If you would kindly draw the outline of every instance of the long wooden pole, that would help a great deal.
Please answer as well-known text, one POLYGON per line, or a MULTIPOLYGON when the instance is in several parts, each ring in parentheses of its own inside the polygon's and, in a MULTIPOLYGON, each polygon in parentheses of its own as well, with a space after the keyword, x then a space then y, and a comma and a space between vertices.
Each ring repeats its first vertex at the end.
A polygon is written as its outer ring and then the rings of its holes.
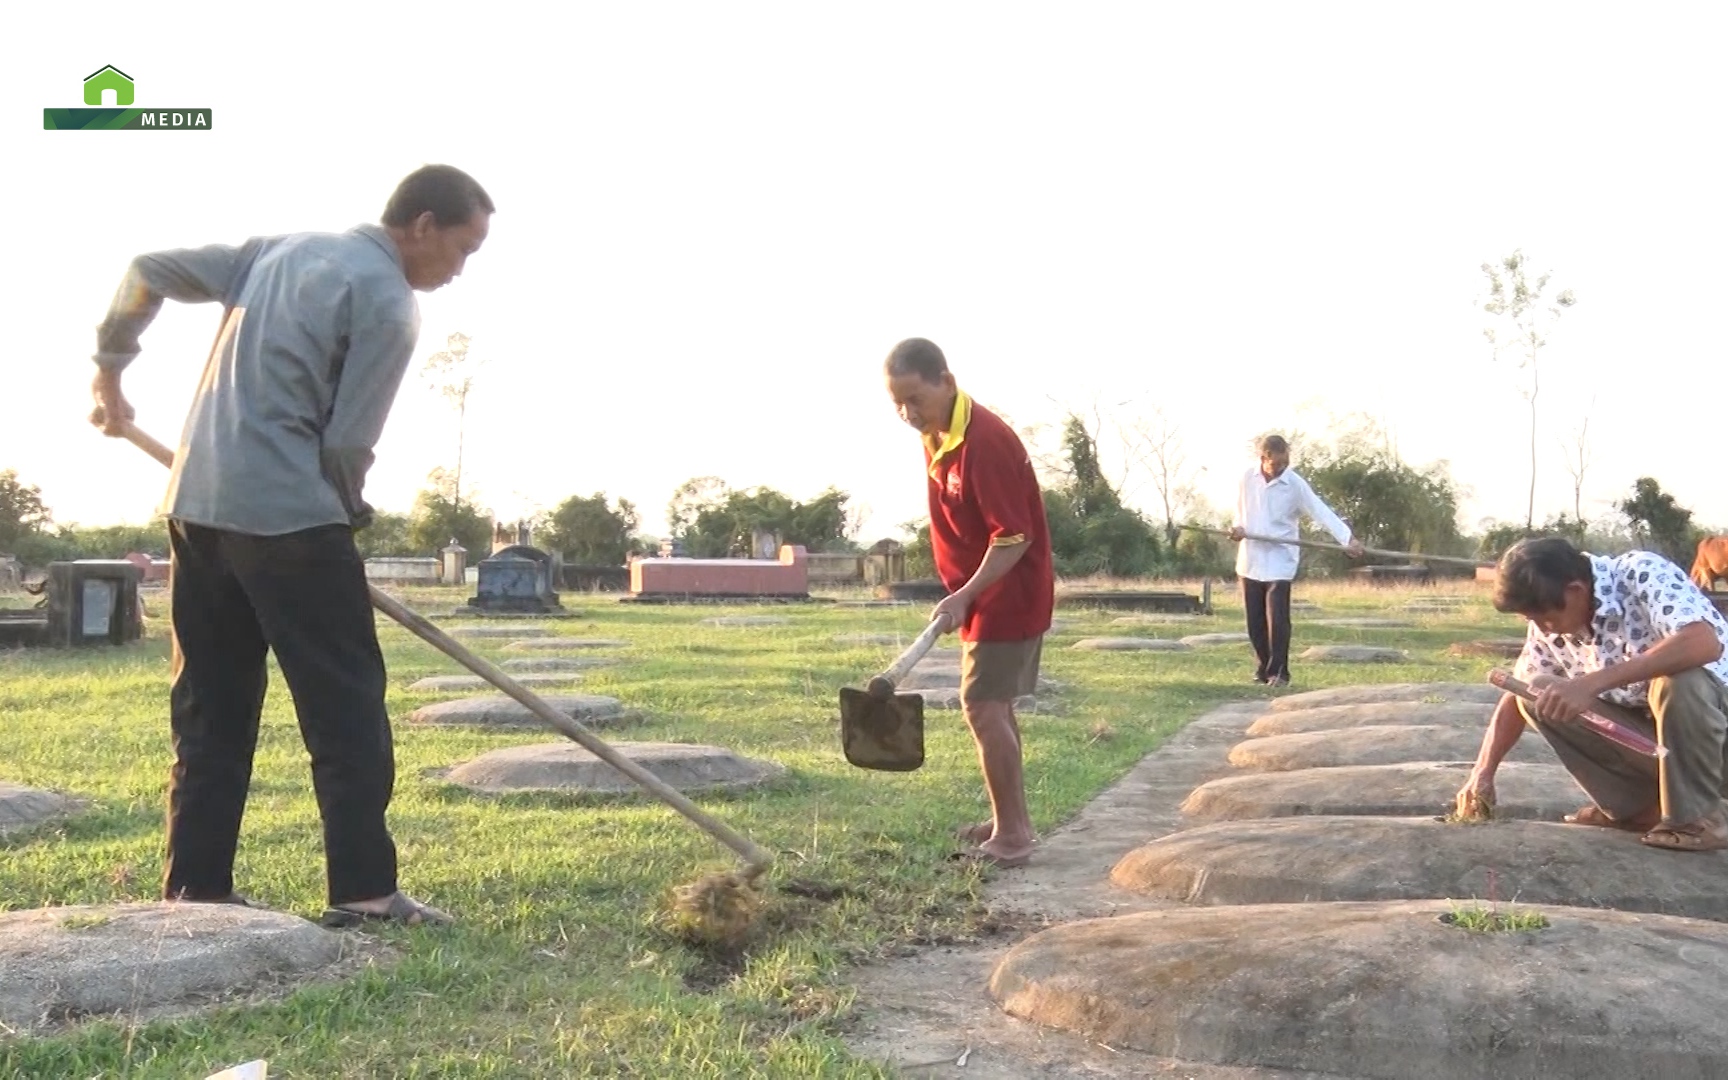
MULTIPOLYGON (((743 857, 748 879, 759 877, 771 864, 773 855, 695 805, 681 793, 604 742, 572 718, 558 711, 502 670, 472 652, 422 616, 368 582, 369 598, 375 607, 438 650, 451 657, 524 706, 538 718, 601 758, 743 857)), ((173 468, 174 452, 127 420, 120 434, 166 467, 173 468)))
MULTIPOLYGON (((1456 557, 1396 551, 1364 547, 1363 554, 1369 555, 1398 558, 1417 561, 1438 562, 1476 567, 1494 568, 1495 563, 1456 557)), ((1297 539, 1278 538, 1254 534, 1245 534, 1242 539, 1282 544, 1288 544, 1320 550, 1347 551, 1346 547, 1334 543, 1297 539)), ((1181 525, 1182 529, 1227 537, 1231 535, 1229 531, 1210 527, 1191 525, 1181 525)))

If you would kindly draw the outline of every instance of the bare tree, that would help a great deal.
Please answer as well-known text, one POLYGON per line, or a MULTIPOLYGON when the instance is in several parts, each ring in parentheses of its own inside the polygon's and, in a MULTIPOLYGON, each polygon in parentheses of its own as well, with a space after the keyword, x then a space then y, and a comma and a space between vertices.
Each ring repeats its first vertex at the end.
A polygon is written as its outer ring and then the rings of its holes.
POLYGON ((422 376, 455 407, 458 417, 457 449, 455 467, 451 478, 453 501, 458 508, 461 504, 461 487, 466 405, 475 377, 487 361, 483 357, 477 360, 469 354, 470 337, 458 332, 448 335, 445 349, 431 355, 422 368, 422 376))
POLYGON ((1176 516, 1188 509, 1193 499, 1192 472, 1188 464, 1179 426, 1160 407, 1154 406, 1149 414, 1138 419, 1125 434, 1126 456, 1149 473, 1149 481, 1157 493, 1164 513, 1166 541, 1175 545, 1178 531, 1176 516))
POLYGON ((1595 398, 1580 425, 1568 438, 1562 441, 1562 447, 1566 455, 1566 469, 1573 482, 1574 498, 1574 520, 1582 524, 1584 520, 1581 511, 1581 494, 1585 474, 1590 462, 1590 448, 1588 427, 1595 398))
POLYGON ((1525 275, 1526 259, 1518 249, 1497 263, 1483 263, 1481 269, 1488 281, 1488 294, 1482 308, 1496 320, 1483 330, 1498 363, 1502 348, 1514 349, 1518 357, 1517 370, 1527 372, 1528 383, 1521 391, 1530 408, 1530 482, 1526 529, 1533 532, 1537 461, 1537 398, 1539 390, 1538 354, 1547 343, 1548 330, 1564 309, 1577 303, 1571 290, 1563 290, 1545 305, 1541 297, 1551 277, 1545 272, 1532 284, 1525 275))

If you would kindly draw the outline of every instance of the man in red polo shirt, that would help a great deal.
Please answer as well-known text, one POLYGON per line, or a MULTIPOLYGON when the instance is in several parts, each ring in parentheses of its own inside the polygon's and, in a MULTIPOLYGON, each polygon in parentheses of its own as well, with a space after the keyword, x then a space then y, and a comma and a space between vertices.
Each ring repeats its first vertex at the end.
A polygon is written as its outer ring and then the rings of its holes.
POLYGON ((948 629, 958 629, 962 645, 961 703, 977 746, 993 819, 960 830, 975 856, 1003 867, 1023 866, 1030 858, 1035 839, 1025 800, 1020 733, 1012 705, 1017 697, 1035 692, 1044 633, 1050 628, 1054 597, 1053 560, 1040 486, 1024 444, 1005 422, 960 391, 940 349, 927 339, 913 338, 898 343, 884 364, 888 390, 902 418, 924 437, 933 554, 938 576, 950 593, 931 614, 948 616, 948 629))

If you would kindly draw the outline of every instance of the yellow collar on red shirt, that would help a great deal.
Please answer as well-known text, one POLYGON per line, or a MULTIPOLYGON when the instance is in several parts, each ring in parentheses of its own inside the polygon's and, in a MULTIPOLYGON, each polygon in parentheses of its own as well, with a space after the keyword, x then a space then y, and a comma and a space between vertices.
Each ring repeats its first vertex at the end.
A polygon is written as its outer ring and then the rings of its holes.
POLYGON ((937 463, 960 447, 963 442, 970 419, 972 403, 967 394, 957 389, 951 419, 944 437, 939 442, 929 434, 922 437, 929 459, 930 475, 937 476, 937 463))

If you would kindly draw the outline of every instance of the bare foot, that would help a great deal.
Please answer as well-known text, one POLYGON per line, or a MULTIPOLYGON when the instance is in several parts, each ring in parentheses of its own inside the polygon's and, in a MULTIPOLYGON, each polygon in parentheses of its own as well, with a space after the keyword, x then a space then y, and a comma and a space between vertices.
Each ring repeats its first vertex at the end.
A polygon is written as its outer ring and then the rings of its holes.
POLYGON ((1004 868, 1022 866, 1029 862, 1035 846, 1031 841, 1018 844, 1009 844, 995 838, 978 845, 977 850, 997 865, 1004 868))

